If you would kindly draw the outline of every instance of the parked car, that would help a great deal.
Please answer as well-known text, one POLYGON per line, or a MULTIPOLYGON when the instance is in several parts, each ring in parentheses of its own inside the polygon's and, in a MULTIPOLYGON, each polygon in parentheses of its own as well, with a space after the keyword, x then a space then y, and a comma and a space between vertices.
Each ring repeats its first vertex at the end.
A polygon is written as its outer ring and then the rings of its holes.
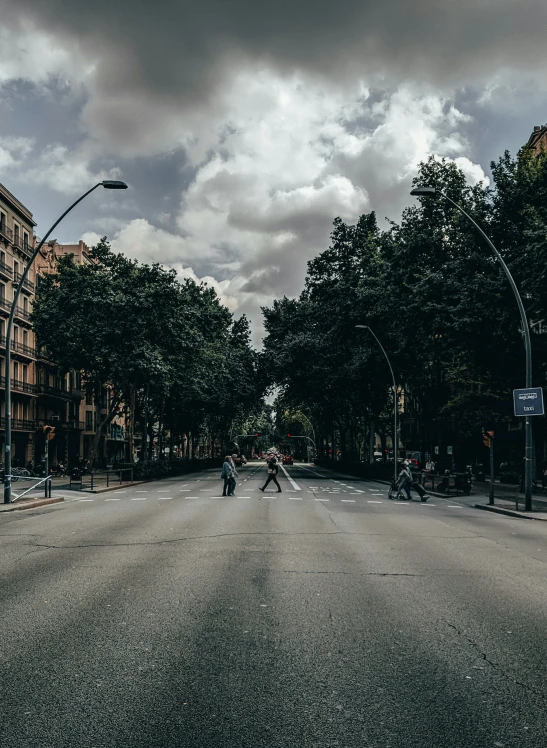
POLYGON ((294 463, 293 457, 290 455, 285 455, 282 460, 283 464, 289 465, 293 465, 294 463))

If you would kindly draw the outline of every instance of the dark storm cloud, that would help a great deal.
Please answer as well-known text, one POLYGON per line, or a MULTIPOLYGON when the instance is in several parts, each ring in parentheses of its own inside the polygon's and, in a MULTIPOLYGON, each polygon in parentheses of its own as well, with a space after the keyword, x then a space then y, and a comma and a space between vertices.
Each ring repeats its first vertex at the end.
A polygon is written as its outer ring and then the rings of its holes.
POLYGON ((203 0, 199 2, 139 2, 127 0, 5 0, 13 19, 33 19, 61 40, 67 36, 76 39, 89 56, 99 62, 98 85, 105 97, 116 96, 128 89, 161 98, 182 97, 189 103, 206 99, 220 84, 232 65, 259 60, 281 69, 301 68, 336 78, 350 73, 425 78, 457 84, 466 79, 476 79, 504 67, 535 67, 545 60, 544 29, 547 22, 547 3, 543 0, 530 0, 525 4, 511 0, 365 0, 295 0, 283 3, 261 3, 254 0, 203 0))

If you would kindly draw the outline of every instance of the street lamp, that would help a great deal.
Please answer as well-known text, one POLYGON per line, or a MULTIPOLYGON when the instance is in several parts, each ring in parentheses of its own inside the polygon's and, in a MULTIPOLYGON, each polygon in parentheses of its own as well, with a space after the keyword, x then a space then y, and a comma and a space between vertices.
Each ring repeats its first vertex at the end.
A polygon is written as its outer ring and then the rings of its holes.
POLYGON ((370 327, 365 325, 355 325, 356 328, 367 329, 373 336, 380 347, 387 361, 391 374, 393 383, 394 403, 394 433, 393 437, 394 457, 394 480, 397 481, 398 475, 398 441, 397 418, 397 388, 394 373, 389 358, 385 350, 380 341, 370 327))
POLYGON ((38 253, 47 239, 56 227, 73 208, 98 187, 102 186, 106 189, 127 189, 127 183, 117 180, 105 180, 98 183, 79 198, 62 214, 45 235, 35 249, 28 263, 23 267, 23 272, 15 289, 7 325, 6 338, 5 383, 5 448, 4 471, 4 504, 11 504, 11 379, 11 336, 14 314, 22 286, 38 253))
MULTIPOLYGON (((409 194, 420 197, 432 197, 441 196, 462 213, 481 235, 494 253, 502 267, 510 284, 516 299, 521 319, 524 336, 526 363, 526 388, 532 387, 532 357, 529 327, 523 303, 520 294, 513 278, 503 258, 490 239, 475 221, 463 208, 440 189, 432 186, 414 188, 409 194)), ((530 416, 525 416, 525 511, 532 511, 532 493, 533 471, 532 453, 533 449, 532 438, 532 422, 530 416)))

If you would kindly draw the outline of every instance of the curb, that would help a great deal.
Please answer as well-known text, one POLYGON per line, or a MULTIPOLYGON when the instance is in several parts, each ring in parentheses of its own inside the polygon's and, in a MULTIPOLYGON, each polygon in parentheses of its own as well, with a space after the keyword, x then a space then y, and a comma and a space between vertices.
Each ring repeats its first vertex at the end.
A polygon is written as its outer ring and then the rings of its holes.
POLYGON ((535 516, 515 510, 507 509, 491 505, 475 504, 475 508, 491 512, 508 516, 532 520, 543 521, 547 521, 547 517, 535 516))
POLYGON ((41 507, 44 506, 56 503, 63 502, 65 498, 59 497, 52 497, 54 498, 42 499, 34 501, 23 502, 19 504, 8 505, 9 508, 5 508, 0 509, 0 513, 17 511, 41 507))

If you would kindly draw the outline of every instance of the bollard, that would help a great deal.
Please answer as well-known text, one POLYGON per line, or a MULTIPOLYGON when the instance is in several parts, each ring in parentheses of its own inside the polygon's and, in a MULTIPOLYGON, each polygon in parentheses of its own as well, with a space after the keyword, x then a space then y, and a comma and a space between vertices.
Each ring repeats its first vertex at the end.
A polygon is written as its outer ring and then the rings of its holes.
POLYGON ((109 473, 107 470, 106 479, 106 486, 109 487, 109 473))

